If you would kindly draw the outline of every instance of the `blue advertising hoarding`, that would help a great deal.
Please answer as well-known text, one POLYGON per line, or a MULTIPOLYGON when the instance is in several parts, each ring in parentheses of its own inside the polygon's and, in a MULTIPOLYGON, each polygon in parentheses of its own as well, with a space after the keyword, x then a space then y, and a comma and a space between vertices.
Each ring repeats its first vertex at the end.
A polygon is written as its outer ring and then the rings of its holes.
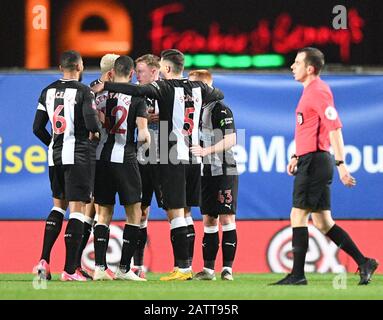
MULTIPOLYGON (((236 156, 240 173, 237 219, 288 219, 292 202, 292 189, 293 179, 286 174, 286 165, 294 147, 295 108, 302 92, 302 86, 293 80, 292 75, 216 74, 214 78, 214 85, 224 91, 226 103, 232 108, 238 133, 238 144, 236 148, 236 156)), ((61 76, 57 74, 26 73, 16 74, 4 74, 0 74, 1 109, 0 124, 0 219, 6 220, 13 219, 27 220, 32 219, 45 219, 52 205, 47 166, 46 147, 32 134, 32 125, 39 95, 43 88, 61 76)), ((346 161, 358 184, 355 189, 348 189, 341 184, 335 171, 332 191, 333 214, 335 218, 350 219, 383 219, 382 187, 383 183, 383 76, 351 75, 323 75, 323 79, 328 82, 333 91, 336 106, 344 126, 343 131, 346 147, 346 161)), ((157 208, 154 200, 150 219, 166 219, 165 214, 157 208)), ((86 73, 84 77, 83 83, 89 83, 99 76, 95 73, 86 73)), ((124 219, 123 209, 117 204, 115 211, 115 219, 124 219)), ((199 209, 193 211, 194 218, 200 218, 199 209)))

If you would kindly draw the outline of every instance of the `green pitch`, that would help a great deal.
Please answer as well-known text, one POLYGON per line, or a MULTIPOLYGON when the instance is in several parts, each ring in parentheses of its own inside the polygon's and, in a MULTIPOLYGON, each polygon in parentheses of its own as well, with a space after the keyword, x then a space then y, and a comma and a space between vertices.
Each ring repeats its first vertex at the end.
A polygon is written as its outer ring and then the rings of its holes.
POLYGON ((213 281, 202 281, 164 282, 158 280, 161 274, 149 274, 147 282, 116 281, 90 282, 83 283, 73 282, 60 282, 57 274, 53 275, 53 280, 46 283, 48 288, 36 290, 33 286, 33 274, 0 274, 0 299, 99 299, 162 300, 197 299, 201 300, 218 299, 239 299, 243 300, 256 299, 383 299, 383 275, 374 275, 373 280, 368 286, 358 286, 359 275, 347 274, 345 289, 333 289, 334 274, 308 274, 307 278, 309 282, 308 286, 292 287, 268 286, 268 284, 279 280, 284 275, 276 274, 234 274, 236 280, 232 282, 219 280, 213 281))

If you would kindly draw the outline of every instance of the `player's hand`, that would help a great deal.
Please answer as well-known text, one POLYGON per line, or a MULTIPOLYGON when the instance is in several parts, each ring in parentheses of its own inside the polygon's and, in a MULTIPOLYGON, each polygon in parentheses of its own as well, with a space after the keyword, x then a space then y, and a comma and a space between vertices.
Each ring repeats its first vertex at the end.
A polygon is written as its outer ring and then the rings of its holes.
POLYGON ((149 113, 148 116, 148 121, 149 125, 151 123, 155 123, 159 122, 159 114, 157 113, 158 114, 153 114, 149 113))
POLYGON ((192 145, 192 147, 190 147, 190 150, 194 156, 201 157, 203 157, 207 155, 208 153, 207 154, 207 149, 203 148, 199 145, 192 145))
POLYGON ((100 140, 100 137, 99 132, 93 133, 94 132, 90 132, 89 135, 89 140, 93 142, 96 141, 96 142, 100 140))
POLYGON ((287 171, 288 175, 292 176, 296 174, 298 159, 296 158, 292 158, 287 166, 287 171))
POLYGON ((356 184, 356 179, 348 172, 347 167, 343 164, 342 164, 338 166, 338 171, 340 179, 345 186, 350 188, 355 186, 356 184))
POLYGON ((99 83, 98 83, 91 87, 91 89, 94 93, 98 93, 104 90, 104 84, 105 83, 101 82, 99 83))

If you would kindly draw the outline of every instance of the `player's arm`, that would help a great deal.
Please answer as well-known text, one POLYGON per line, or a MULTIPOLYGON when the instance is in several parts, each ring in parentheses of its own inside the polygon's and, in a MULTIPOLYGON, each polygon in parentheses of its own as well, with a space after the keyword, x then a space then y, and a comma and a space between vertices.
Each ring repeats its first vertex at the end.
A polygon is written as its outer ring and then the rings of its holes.
POLYGON ((43 94, 40 97, 33 124, 33 132, 39 139, 41 141, 47 146, 49 146, 52 137, 51 136, 49 132, 47 131, 46 126, 49 120, 49 117, 43 102, 44 101, 43 94))
POLYGON ((202 82, 200 82, 202 89, 202 97, 203 101, 205 104, 210 102, 224 99, 224 95, 220 89, 212 87, 202 82))
MULTIPOLYGON (((86 89, 84 93, 83 104, 82 108, 85 125, 87 130, 93 133, 99 133, 101 130, 101 123, 98 116, 96 105, 94 101, 94 97, 92 93, 89 88, 86 89)), ((93 137, 92 135, 91 138, 93 137)))
POLYGON ((148 129, 147 110, 147 105, 144 99, 140 98, 140 99, 135 98, 137 99, 134 99, 134 106, 136 110, 136 123, 138 131, 137 137, 138 143, 139 144, 146 144, 148 148, 151 141, 151 137, 148 129))
POLYGON ((104 82, 104 90, 106 90, 125 94, 138 97, 147 97, 155 99, 159 99, 160 95, 160 88, 157 82, 154 82, 150 84, 142 85, 137 85, 129 83, 124 83, 104 82))
POLYGON ((348 187, 352 187, 356 185, 356 181, 354 177, 351 176, 344 162, 345 157, 344 148, 344 143, 341 128, 336 129, 329 132, 331 146, 332 146, 335 158, 336 161, 340 161, 337 166, 338 171, 340 179, 344 185, 348 187))

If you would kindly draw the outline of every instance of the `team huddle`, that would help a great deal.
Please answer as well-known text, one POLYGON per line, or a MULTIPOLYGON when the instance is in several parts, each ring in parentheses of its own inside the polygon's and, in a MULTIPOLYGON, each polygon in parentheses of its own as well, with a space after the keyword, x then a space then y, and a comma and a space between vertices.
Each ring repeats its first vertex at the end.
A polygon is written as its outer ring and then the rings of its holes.
POLYGON ((111 280, 117 279, 139 281, 146 281, 143 265, 143 259, 147 236, 147 224, 152 196, 154 192, 158 206, 166 212, 170 226, 170 236, 174 259, 174 271, 160 280, 215 280, 214 266, 219 247, 218 222, 222 224, 223 235, 222 240, 223 266, 221 276, 222 280, 233 280, 232 267, 236 252, 237 242, 235 219, 238 185, 238 177, 232 149, 236 142, 234 120, 230 108, 221 100, 225 97, 221 91, 212 87, 212 75, 206 70, 196 70, 189 73, 189 79, 183 78, 184 56, 180 51, 172 49, 161 52, 161 58, 148 54, 138 58, 135 62, 128 56, 106 55, 101 59, 101 77, 87 86, 81 83, 83 65, 81 56, 75 51, 63 52, 59 65, 64 77, 45 88, 41 93, 33 127, 34 134, 48 147, 49 174, 54 205, 46 221, 41 259, 35 269, 41 279, 51 279, 49 264, 51 250, 61 230, 64 216, 68 206, 70 213, 65 233, 66 254, 64 270, 61 275, 61 281, 111 280), (112 217, 117 193, 126 215, 120 264, 115 274, 108 267, 106 259, 109 237, 109 227, 112 217), (193 276, 192 269, 195 232, 190 207, 200 207, 204 223, 203 253, 204 269, 193 276), (92 277, 81 267, 81 256, 93 228, 96 266, 92 277), (130 84, 134 71, 139 85, 130 84), (50 120, 52 135, 45 127, 50 120), (131 268, 132 257, 135 264, 131 268))
MULTIPOLYGON (((83 69, 82 57, 75 51, 63 52, 60 63, 63 77, 42 90, 33 127, 35 135, 48 146, 49 174, 54 205, 47 219, 41 258, 35 270, 42 279, 50 279, 50 252, 61 230, 64 215, 69 205, 70 216, 65 232, 66 256, 64 270, 61 275, 62 281, 111 280, 117 279, 139 281, 146 281, 143 266, 143 260, 151 200, 154 192, 159 207, 165 211, 170 225, 170 237, 174 259, 173 272, 159 280, 216 280, 215 263, 220 244, 218 231, 220 222, 223 231, 221 243, 223 266, 221 273, 221 280, 233 280, 232 268, 237 248, 236 213, 238 189, 238 174, 232 147, 237 143, 233 113, 223 100, 223 93, 212 86, 212 75, 206 70, 191 70, 188 79, 183 78, 184 55, 176 49, 162 51, 160 58, 150 54, 138 58, 135 62, 127 56, 105 55, 101 61, 101 77, 88 87, 80 82, 83 69), (116 273, 111 272, 106 261, 110 226, 117 194, 126 214, 121 261, 116 273), (203 218, 204 232, 202 248, 204 263, 203 270, 193 275, 192 271, 195 231, 190 207, 199 207, 203 218), (81 256, 93 227, 95 252, 95 270, 92 278, 81 266, 81 256), (139 84, 130 84, 135 69, 139 84), (52 134, 45 129, 49 120, 51 124, 52 134)), ((356 180, 350 174, 346 164, 341 122, 335 107, 331 89, 319 76, 324 64, 324 55, 319 49, 307 47, 299 50, 291 67, 295 80, 301 83, 304 89, 296 110, 295 138, 296 150, 287 167, 287 173, 295 178, 291 213, 293 270, 274 285, 306 285, 305 262, 309 244, 308 221, 310 217, 317 228, 353 259, 358 266, 361 285, 367 285, 378 266, 377 260, 364 256, 349 234, 332 220, 330 190, 335 165, 342 183, 348 187, 356 186, 356 180), (330 154, 330 145, 333 149, 334 157, 330 154)))

